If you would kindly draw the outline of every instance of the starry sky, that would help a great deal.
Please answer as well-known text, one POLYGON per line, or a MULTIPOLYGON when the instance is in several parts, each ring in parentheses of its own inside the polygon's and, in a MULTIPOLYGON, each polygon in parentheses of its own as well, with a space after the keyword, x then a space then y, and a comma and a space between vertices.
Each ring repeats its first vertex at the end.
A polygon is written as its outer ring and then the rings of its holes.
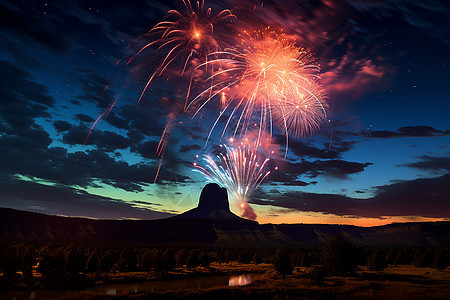
MULTIPOLYGON (((55 215, 113 218, 158 219, 181 213, 196 206, 206 178, 193 170, 192 163, 206 154, 211 154, 222 143, 220 130, 215 130, 205 147, 206 138, 218 113, 217 107, 210 105, 197 117, 180 112, 177 105, 184 104, 189 81, 175 67, 152 81, 139 102, 140 96, 161 55, 150 46, 130 64, 125 63, 152 39, 147 33, 172 9, 183 10, 182 1, 35 1, 5 0, 0 5, 0 206, 55 215), (164 141, 164 157, 155 183, 155 178, 161 160, 156 153, 162 134, 170 122, 164 141)), ((450 18, 450 5, 447 1, 381 0, 315 0, 293 1, 216 0, 204 3, 215 14, 228 8, 237 17, 221 28, 226 39, 244 30, 250 31, 268 27, 284 31, 287 37, 313 52, 321 66, 320 81, 328 96, 329 109, 326 121, 317 133, 303 138, 290 138, 288 152, 285 158, 284 135, 274 131, 272 138, 274 154, 269 163, 271 168, 278 167, 251 196, 249 201, 260 223, 322 223, 370 226, 396 222, 450 220, 450 18)), ((241 214, 236 201, 230 197, 231 211, 241 214)))

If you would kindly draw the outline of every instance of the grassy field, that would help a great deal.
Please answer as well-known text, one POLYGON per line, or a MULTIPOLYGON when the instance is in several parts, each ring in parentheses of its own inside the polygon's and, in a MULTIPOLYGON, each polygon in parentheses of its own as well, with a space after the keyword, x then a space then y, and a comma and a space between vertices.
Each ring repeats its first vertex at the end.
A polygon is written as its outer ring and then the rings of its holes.
MULTIPOLYGON (((353 274, 344 276, 318 276, 313 268, 297 268, 293 274, 283 278, 277 274, 271 265, 265 264, 258 265, 230 263, 221 265, 213 264, 211 269, 186 270, 180 269, 174 272, 184 273, 182 277, 224 274, 253 273, 252 284, 238 287, 222 287, 206 289, 194 289, 168 290, 161 292, 148 292, 128 294, 121 294, 120 290, 116 295, 105 295, 83 292, 72 292, 65 295, 62 299, 173 299, 177 298, 186 299, 259 299, 264 298, 269 299, 273 298, 280 299, 304 299, 308 298, 319 299, 327 298, 332 299, 421 299, 449 299, 450 291, 450 270, 440 271, 429 268, 416 268, 412 266, 391 266, 381 272, 371 272, 364 268, 353 274)), ((123 280, 128 281, 132 278, 121 278, 111 279, 117 282, 123 280)), ((149 275, 140 274, 145 277, 149 275)))

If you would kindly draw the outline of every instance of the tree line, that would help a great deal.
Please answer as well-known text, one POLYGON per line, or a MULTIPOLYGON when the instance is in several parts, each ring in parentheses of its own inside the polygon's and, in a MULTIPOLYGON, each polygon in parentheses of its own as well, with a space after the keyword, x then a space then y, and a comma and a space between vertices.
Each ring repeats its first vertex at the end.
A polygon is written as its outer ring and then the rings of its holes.
POLYGON ((381 271, 389 265, 413 265, 417 267, 430 267, 442 270, 449 266, 450 256, 450 247, 411 247, 373 248, 356 246, 338 235, 329 239, 323 246, 311 248, 300 247, 255 249, 251 248, 170 248, 122 245, 108 246, 69 244, 65 245, 49 244, 40 245, 25 242, 19 243, 6 243, 0 244, 0 276, 3 281, 12 281, 17 280, 28 281, 32 280, 33 265, 43 278, 75 277, 93 273, 130 272, 142 271, 163 274, 177 267, 195 268, 200 267, 209 267, 211 263, 219 263, 237 262, 245 264, 272 264, 279 273, 283 275, 290 274, 297 267, 309 267, 316 266, 323 272, 330 274, 342 274, 355 271, 360 266, 367 266, 370 271, 381 271))

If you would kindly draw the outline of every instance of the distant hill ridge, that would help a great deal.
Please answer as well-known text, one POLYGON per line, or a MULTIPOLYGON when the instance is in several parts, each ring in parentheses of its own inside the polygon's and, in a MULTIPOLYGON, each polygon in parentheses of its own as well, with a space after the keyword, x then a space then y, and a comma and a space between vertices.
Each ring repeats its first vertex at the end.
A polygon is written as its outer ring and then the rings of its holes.
POLYGON ((334 235, 340 235, 358 245, 377 246, 407 246, 450 245, 450 222, 435 222, 401 223, 372 227, 360 227, 349 225, 308 224, 259 224, 253 221, 245 222, 204 219, 176 219, 148 220, 101 220, 55 216, 22 211, 6 208, 0 208, 0 239, 13 240, 60 241, 140 243, 159 244, 237 247, 245 247, 307 246, 317 246, 322 244, 330 237, 334 235))
POLYGON ((202 192, 198 207, 177 216, 166 219, 156 220, 102 220, 74 217, 53 216, 7 208, 0 208, 0 239, 9 240, 62 241, 130 243, 162 244, 166 245, 189 246, 252 247, 307 246, 317 246, 323 244, 330 236, 340 235, 357 245, 374 246, 450 246, 450 222, 422 222, 400 223, 371 227, 361 227, 349 225, 309 224, 261 224, 238 217, 230 211, 226 189, 221 188, 215 184, 207 184, 202 192))

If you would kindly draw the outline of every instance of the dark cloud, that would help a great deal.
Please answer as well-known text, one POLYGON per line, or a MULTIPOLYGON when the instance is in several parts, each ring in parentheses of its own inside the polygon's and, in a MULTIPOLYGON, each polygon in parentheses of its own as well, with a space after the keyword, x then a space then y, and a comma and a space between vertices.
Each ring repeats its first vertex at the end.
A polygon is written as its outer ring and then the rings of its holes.
POLYGON ((287 186, 306 186, 312 184, 304 181, 298 180, 292 180, 294 181, 283 182, 282 185, 287 186))
POLYGON ((180 148, 180 153, 184 153, 192 151, 198 151, 202 149, 202 147, 196 144, 191 144, 193 145, 182 145, 180 148))
POLYGON ((450 217, 450 203, 447 196, 450 195, 450 173, 440 177, 432 178, 411 180, 378 187, 376 189, 375 196, 367 199, 360 199, 334 194, 323 194, 305 193, 297 191, 293 191, 282 193, 266 193, 260 190, 255 191, 250 202, 255 204, 276 206, 304 212, 318 212, 343 216, 350 216, 376 218, 380 218, 384 216, 417 216, 441 218, 446 218, 450 217))
MULTIPOLYGON (((84 152, 70 153, 64 148, 53 147, 48 148, 51 141, 45 131, 36 130, 31 141, 25 138, 8 138, 2 137, 0 141, 0 172, 4 174, 20 174, 25 177, 32 178, 37 178, 47 181, 70 186, 76 185, 85 188, 96 185, 96 181, 107 185, 133 192, 143 191, 143 186, 153 183, 158 167, 157 163, 147 162, 133 165, 109 156, 104 150, 92 150, 84 152)), ((184 182, 190 179, 186 176, 177 174, 167 167, 160 170, 159 177, 159 183, 164 184, 165 181, 173 181, 184 182)))
POLYGON ((145 191, 143 187, 144 184, 143 183, 125 182, 111 182, 110 184, 117 188, 119 188, 126 191, 136 192, 143 192, 145 191))
MULTIPOLYGON (((54 107, 55 103, 54 98, 48 95, 48 88, 45 86, 37 83, 33 80, 33 76, 26 70, 7 61, 0 61, 1 95, 3 100, 2 107, 18 105, 16 106, 23 105, 29 106, 22 109, 27 111, 26 112, 32 111, 35 112, 27 115, 29 118, 38 117, 48 117, 49 115, 44 112, 49 107, 54 107), (31 110, 26 110, 28 108, 31 110)), ((17 112, 21 112, 19 108, 17 112)))
POLYGON ((137 130, 131 129, 130 128, 127 132, 127 136, 131 141, 132 144, 136 145, 140 144, 144 141, 145 137, 145 135, 141 132, 137 130))
MULTIPOLYGON (((344 151, 340 152, 334 149, 330 149, 324 148, 321 149, 314 146, 308 145, 301 141, 293 140, 289 140, 289 151, 295 154, 296 156, 305 158, 306 157, 321 159, 333 159, 340 158, 344 151)), ((283 144, 284 142, 284 137, 280 137, 276 139, 278 143, 283 144)))
POLYGON ((404 166, 421 170, 429 171, 437 173, 448 172, 450 172, 450 157, 447 156, 443 157, 437 157, 425 155, 418 157, 419 161, 403 165, 401 166, 404 166))
POLYGON ((85 126, 81 125, 79 126, 75 126, 69 129, 63 136, 63 143, 70 145, 95 145, 98 149, 102 149, 107 152, 112 152, 118 149, 125 149, 131 146, 131 140, 123 136, 111 131, 102 131, 94 129, 92 131, 88 138, 89 130, 91 129, 85 126))
POLYGON ((380 131, 368 131, 362 132, 362 136, 373 138, 388 138, 411 137, 426 137, 445 136, 450 134, 450 130, 442 131, 429 126, 407 126, 399 128, 397 131, 390 131, 386 130, 380 131))
POLYGON ((63 20, 44 15, 42 11, 39 8, 24 2, 21 6, 19 3, 3 2, 0 5, 0 28, 12 34, 16 37, 23 39, 25 44, 33 44, 37 43, 52 50, 63 52, 67 52, 74 46, 74 42, 68 37, 65 24, 64 25, 63 20))
POLYGON ((93 123, 95 120, 91 117, 87 115, 79 113, 74 116, 75 120, 80 120, 78 121, 89 123, 93 123))
MULTIPOLYGON (((0 98, 5 100, 0 102, 0 116, 2 132, 0 136, 0 174, 19 174, 27 178, 40 180, 69 186, 92 187, 98 182, 129 191, 142 191, 145 184, 152 184, 158 167, 156 162, 148 161, 144 163, 132 165, 108 155, 106 152, 112 152, 118 149, 131 148, 133 140, 111 131, 101 131, 94 129, 87 143, 95 145, 97 149, 84 152, 73 153, 62 147, 50 147, 52 140, 44 128, 36 123, 35 118, 50 117, 48 110, 54 106, 54 99, 48 95, 47 88, 33 81, 31 75, 26 71, 7 62, 0 62, 0 98), (11 74, 15 75, 13 79, 11 74)), ((58 121, 53 124, 58 132, 64 132, 62 141, 68 145, 82 145, 86 138, 90 128, 84 126, 71 126, 65 121, 58 121)), ((176 180, 182 183, 190 179, 186 176, 180 175, 168 168, 162 168, 159 175, 160 183, 176 180)))
POLYGON ((269 160, 269 167, 272 171, 278 166, 278 170, 272 172, 266 182, 276 182, 283 183, 286 185, 297 182, 302 183, 297 180, 301 176, 305 176, 310 178, 314 178, 321 176, 329 177, 339 179, 344 179, 348 178, 348 175, 359 173, 365 170, 369 166, 373 164, 369 162, 363 163, 344 161, 346 160, 317 160, 312 162, 304 160, 300 162, 292 162, 275 159, 269 160))
POLYGON ((12 177, 5 176, 1 176, 0 185, 2 192, 0 198, 3 206, 24 210, 58 215, 75 216, 83 216, 95 218, 113 219, 122 218, 157 219, 165 218, 171 216, 172 214, 156 211, 148 208, 137 207, 133 203, 138 201, 126 202, 122 200, 91 194, 81 190, 66 186, 56 184, 51 186, 17 179, 12 177))
POLYGON ((187 136, 185 137, 189 137, 189 140, 192 141, 192 140, 197 141, 204 144, 206 140, 206 134, 204 134, 206 131, 204 127, 198 126, 189 126, 184 123, 182 124, 185 126, 180 126, 179 128, 180 132, 181 132, 187 136))
POLYGON ((118 108, 114 107, 110 112, 105 120, 107 122, 111 125, 119 129, 132 130, 135 137, 137 137, 138 133, 142 137, 143 133, 141 132, 137 129, 131 128, 130 124, 131 120, 130 119, 126 119, 126 116, 122 115, 122 108, 118 108))
POLYGON ((129 103, 125 100, 125 104, 115 106, 105 121, 119 129, 132 130, 149 137, 153 136, 154 137, 160 138, 168 121, 163 116, 167 116, 167 111, 161 110, 158 104, 147 101, 142 101, 138 103, 135 102, 129 103))
POLYGON ((446 0, 425 1, 405 0, 380 0, 376 1, 366 0, 351 0, 350 3, 361 12, 366 12, 366 14, 379 19, 384 20, 388 18, 398 18, 403 20, 410 25, 421 30, 431 36, 434 36, 447 43, 450 43, 449 37, 450 35, 450 23, 448 16, 450 13, 450 8, 446 0))
POLYGON ((154 158, 156 157, 156 153, 159 143, 159 141, 147 141, 137 146, 137 151, 142 157, 149 158, 154 158))
POLYGON ((82 93, 76 96, 76 100, 90 102, 95 103, 98 108, 105 109, 114 102, 115 98, 115 93, 107 88, 110 83, 109 79, 99 76, 91 71, 87 71, 86 77, 81 77, 80 81, 81 85, 80 89, 82 93))
POLYGON ((53 125, 55 128, 59 133, 68 131, 72 126, 73 125, 68 122, 59 120, 53 123, 53 125))
POLYGON ((162 206, 162 204, 158 203, 149 202, 145 201, 144 201, 137 200, 133 201, 133 203, 145 205, 160 206, 162 206))
POLYGON ((314 178, 320 175, 337 178, 344 179, 349 175, 359 173, 372 164, 373 163, 368 162, 364 163, 352 162, 341 160, 329 160, 327 161, 315 161, 310 164, 307 164, 309 168, 307 175, 312 178, 314 178))
MULTIPOLYGON (((320 148, 302 141, 291 139, 289 141, 289 153, 292 153, 296 156, 303 159, 307 158, 324 159, 337 159, 341 158, 344 153, 352 149, 357 142, 355 141, 347 141, 340 137, 335 137, 331 145, 328 143, 324 143, 322 148, 320 148)), ((282 145, 286 142, 285 137, 277 134, 274 138, 275 142, 282 145)), ((349 135, 345 135, 346 139, 349 135)))
POLYGON ((390 215, 416 215, 428 217, 450 217, 450 203, 447 196, 450 195, 450 173, 440 177, 424 179, 417 179, 379 187, 374 198, 381 209, 385 206, 390 215))
POLYGON ((355 147, 353 146, 359 142, 355 141, 345 141, 338 139, 336 139, 331 141, 331 145, 330 143, 326 143, 325 142, 324 147, 328 147, 334 151, 335 151, 342 155, 342 153, 352 150, 355 147))
POLYGON ((47 148, 51 141, 49 134, 43 130, 41 126, 35 123, 34 118, 45 118, 50 117, 49 109, 54 107, 55 102, 53 98, 49 96, 46 87, 35 82, 32 77, 27 71, 8 62, 0 61, 0 100, 0 122, 2 125, 2 133, 0 136, 0 148, 5 150, 2 154, 4 159, 9 163, 14 160, 14 155, 24 149, 31 150, 47 148))

